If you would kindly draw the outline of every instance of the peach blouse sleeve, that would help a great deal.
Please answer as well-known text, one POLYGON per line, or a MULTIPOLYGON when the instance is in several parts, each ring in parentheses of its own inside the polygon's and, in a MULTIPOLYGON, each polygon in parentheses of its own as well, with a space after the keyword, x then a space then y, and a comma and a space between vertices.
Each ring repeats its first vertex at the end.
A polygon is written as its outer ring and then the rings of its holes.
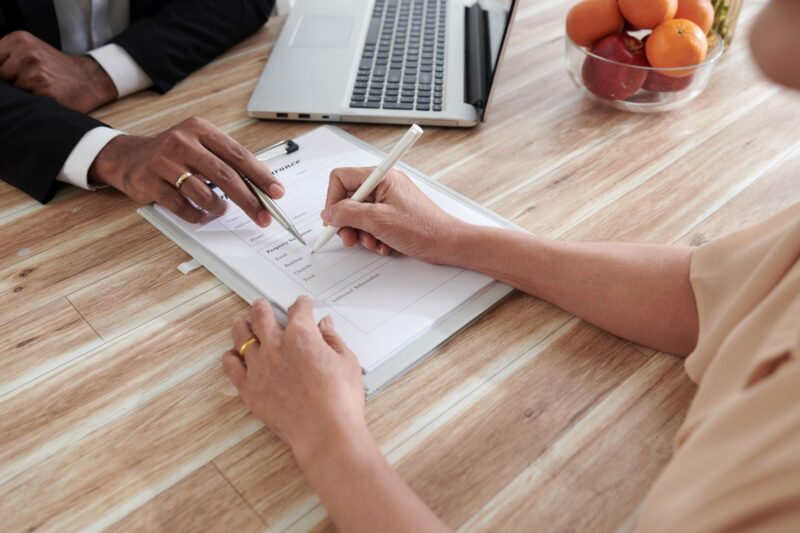
POLYGON ((649 492, 642 507, 638 524, 640 531, 800 531, 800 203, 755 226, 709 242, 694 251, 691 267, 691 280, 697 303, 700 325, 698 344, 686 361, 686 371, 699 388, 676 439, 674 455, 649 492))

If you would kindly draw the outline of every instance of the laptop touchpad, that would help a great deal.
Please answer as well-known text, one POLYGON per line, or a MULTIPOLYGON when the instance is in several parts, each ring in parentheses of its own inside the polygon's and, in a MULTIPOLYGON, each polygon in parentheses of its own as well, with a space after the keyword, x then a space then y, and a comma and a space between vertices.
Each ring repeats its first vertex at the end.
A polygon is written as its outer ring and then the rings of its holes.
POLYGON ((297 48, 347 48, 353 25, 354 18, 350 16, 326 15, 304 15, 298 25, 290 46, 297 48))

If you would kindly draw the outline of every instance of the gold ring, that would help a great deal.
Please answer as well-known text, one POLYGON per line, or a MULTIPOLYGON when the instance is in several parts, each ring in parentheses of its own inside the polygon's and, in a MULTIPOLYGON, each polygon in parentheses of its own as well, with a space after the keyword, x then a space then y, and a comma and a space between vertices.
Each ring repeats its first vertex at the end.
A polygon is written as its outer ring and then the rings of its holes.
POLYGON ((176 180, 175 184, 175 188, 179 190, 184 182, 186 180, 194 175, 192 172, 185 172, 176 180))
POLYGON ((244 358, 244 356, 246 349, 256 342, 259 342, 259 339, 256 337, 251 337, 242 343, 238 351, 239 354, 241 358, 244 358))

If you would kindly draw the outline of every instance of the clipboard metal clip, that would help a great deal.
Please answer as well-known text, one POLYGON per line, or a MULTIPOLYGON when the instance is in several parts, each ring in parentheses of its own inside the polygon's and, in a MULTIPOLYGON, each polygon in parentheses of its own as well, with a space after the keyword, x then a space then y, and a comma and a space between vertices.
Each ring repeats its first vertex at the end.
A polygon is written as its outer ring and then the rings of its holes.
POLYGON ((290 154, 299 150, 299 145, 291 139, 287 139, 276 143, 266 148, 259 153, 257 157, 260 161, 269 161, 283 155, 290 154))

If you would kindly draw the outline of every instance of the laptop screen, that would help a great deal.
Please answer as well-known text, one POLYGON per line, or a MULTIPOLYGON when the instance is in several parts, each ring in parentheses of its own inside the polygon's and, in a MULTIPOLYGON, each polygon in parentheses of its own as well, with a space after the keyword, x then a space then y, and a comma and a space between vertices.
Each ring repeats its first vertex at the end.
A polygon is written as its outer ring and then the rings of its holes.
POLYGON ((503 58, 518 0, 478 0, 471 6, 465 8, 465 52, 466 62, 465 85, 465 100, 476 108, 480 116, 481 121, 485 120, 491 100, 492 90, 498 68, 503 58))

